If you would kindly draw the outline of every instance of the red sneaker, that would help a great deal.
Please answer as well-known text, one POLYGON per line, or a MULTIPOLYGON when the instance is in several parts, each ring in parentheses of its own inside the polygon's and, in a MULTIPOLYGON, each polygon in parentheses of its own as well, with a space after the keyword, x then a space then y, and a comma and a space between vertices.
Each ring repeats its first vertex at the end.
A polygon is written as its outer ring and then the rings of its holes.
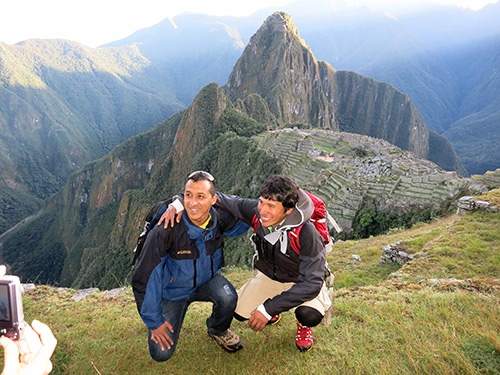
POLYGON ((306 352, 310 350, 312 348, 313 344, 313 338, 312 329, 309 327, 303 326, 299 323, 297 321, 296 347, 302 352, 306 352))
POLYGON ((278 323, 281 319, 281 314, 276 314, 278 315, 274 315, 268 322, 267 325, 274 325, 278 323))

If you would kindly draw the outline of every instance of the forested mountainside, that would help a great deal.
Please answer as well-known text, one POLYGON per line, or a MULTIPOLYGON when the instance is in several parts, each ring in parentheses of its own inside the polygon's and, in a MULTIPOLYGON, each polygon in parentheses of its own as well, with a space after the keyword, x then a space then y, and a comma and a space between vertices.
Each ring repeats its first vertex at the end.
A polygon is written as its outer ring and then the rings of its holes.
MULTIPOLYGON (((312 98, 314 89, 300 72, 310 74, 310 80, 314 81, 320 65, 299 38, 288 15, 276 13, 268 18, 233 70, 229 84, 222 88, 214 83, 203 88, 190 106, 148 132, 132 137, 101 159, 91 163, 72 175, 63 189, 47 201, 39 217, 25 223, 3 243, 0 256, 12 267, 12 271, 27 279, 82 287, 92 285, 107 287, 128 282, 132 249, 142 226, 142 219, 152 203, 180 192, 189 171, 200 169, 208 170, 216 176, 218 189, 248 197, 256 197, 261 183, 268 175, 283 172, 287 166, 282 157, 268 152, 258 139, 250 138, 268 129, 286 126, 290 120, 295 121, 291 126, 309 127, 314 117, 307 115, 317 113, 321 118, 324 108, 331 108, 334 120, 340 114, 345 122, 355 124, 359 109, 343 103, 335 85, 335 71, 328 67, 329 91, 318 88, 315 94, 324 99, 325 106, 319 112, 303 110, 302 96, 292 106, 287 101, 294 89, 286 78, 292 70, 289 61, 296 62, 297 83, 304 83, 303 93, 312 98), (274 85, 282 104, 280 113, 274 109, 272 100, 252 88, 255 79, 241 66, 241 62, 248 61, 248 54, 255 54, 263 69, 278 57, 287 56, 286 64, 277 64, 274 85), (237 92, 232 79, 241 72, 237 92), (275 46, 277 53, 270 53, 269 45, 275 46), (303 66, 298 63, 307 60, 311 65, 303 66), (337 105, 329 107, 332 97, 337 105), (241 94, 243 88, 247 88, 246 96, 241 94), (264 38, 263 29, 269 32, 264 38), (230 96, 239 91, 239 96, 230 96)), ((409 147, 417 152, 426 149, 425 142, 413 139, 412 134, 426 134, 425 124, 414 121, 420 117, 408 98, 389 86, 354 74, 350 88, 346 83, 341 87, 352 92, 367 85, 387 110, 387 123, 391 116, 399 117, 401 122, 396 129, 381 121, 380 128, 398 132, 409 147)), ((398 173, 411 177, 414 171, 428 170, 432 174, 444 174, 438 166, 411 154, 412 163, 422 167, 410 168, 394 163, 394 174, 370 181, 371 192, 377 190, 377 184, 388 193, 383 196, 386 207, 405 210, 410 207, 400 199, 399 192, 412 187, 413 182, 398 181, 398 173), (392 197, 397 198, 397 204, 390 205, 392 197)), ((362 173, 372 156, 373 149, 359 141, 342 151, 360 162, 348 168, 362 173)), ((449 188, 439 190, 432 205, 454 194, 463 180, 456 176, 449 188)), ((368 108, 374 107, 374 97, 367 94, 353 102, 368 108)), ((347 224, 359 207, 351 206, 343 218, 347 224)), ((291 149, 279 151, 286 154, 303 147, 296 141, 290 141, 291 149)), ((246 263, 246 253, 239 253, 230 262, 246 263)), ((326 182, 331 174, 318 172, 319 181, 326 182)), ((350 190, 359 184, 347 181, 343 188, 350 190)), ((331 148, 335 141, 333 137, 322 147, 331 148)), ((389 151, 383 146, 388 153, 403 154, 400 148, 389 151)), ((448 179, 438 181, 448 187, 448 179)), ((328 204, 334 197, 324 196, 328 204)), ((351 134, 353 138, 365 136, 351 134)))
POLYGON ((144 132, 183 108, 173 95, 162 97, 149 88, 147 77, 138 77, 151 63, 134 47, 93 49, 74 42, 59 40, 30 40, 16 45, 0 44, 0 187, 2 208, 0 214, 0 233, 35 211, 40 200, 52 195, 62 187, 71 173, 88 163, 106 154, 117 145, 135 134, 144 132))

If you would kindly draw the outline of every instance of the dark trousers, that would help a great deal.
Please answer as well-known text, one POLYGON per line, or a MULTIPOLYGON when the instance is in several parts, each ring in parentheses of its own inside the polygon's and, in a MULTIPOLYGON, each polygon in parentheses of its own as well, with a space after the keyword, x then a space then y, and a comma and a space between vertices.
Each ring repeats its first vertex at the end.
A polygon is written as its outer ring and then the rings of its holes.
POLYGON ((172 326, 174 331, 173 333, 167 330, 167 334, 172 338, 173 344, 170 349, 161 350, 160 346, 151 340, 151 331, 149 331, 148 338, 149 349, 152 358, 156 361, 166 361, 171 357, 175 350, 183 321, 188 307, 194 301, 213 302, 212 314, 206 321, 208 332, 213 335, 221 335, 225 334, 231 323, 237 302, 237 294, 233 286, 227 279, 218 274, 201 286, 190 296, 186 299, 177 301, 162 300, 162 314, 165 320, 169 322, 172 326))

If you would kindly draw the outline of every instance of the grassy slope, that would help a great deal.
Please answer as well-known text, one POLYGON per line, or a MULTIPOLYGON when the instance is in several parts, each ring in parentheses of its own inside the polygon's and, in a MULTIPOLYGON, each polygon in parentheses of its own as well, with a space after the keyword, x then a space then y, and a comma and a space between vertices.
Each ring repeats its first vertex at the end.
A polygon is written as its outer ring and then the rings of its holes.
MULTIPOLYGON (((71 300, 72 292, 58 292, 43 286, 25 297, 25 314, 28 320, 37 317, 51 325, 59 341, 53 360, 55 367, 54 374, 151 374, 164 373, 187 374, 335 374, 500 374, 500 214, 480 212, 462 216, 454 216, 408 230, 363 240, 337 243, 328 259, 336 275, 335 295, 331 325, 314 329, 316 344, 308 354, 299 353, 294 346, 295 325, 292 312, 285 313, 279 326, 266 328, 262 333, 254 333, 244 323, 234 322, 232 327, 243 338, 245 349, 235 354, 228 354, 217 347, 206 334, 205 320, 210 312, 210 305, 202 303, 193 304, 187 314, 176 353, 168 363, 156 363, 149 358, 146 341, 146 330, 138 316, 131 291, 120 297, 108 299, 101 293, 96 293, 77 303, 71 300), (382 246, 400 240, 407 245, 408 252, 418 254, 414 260, 402 267, 378 264, 382 246), (445 280, 436 282, 433 278, 457 278, 461 281, 445 280), (362 262, 353 262, 352 254, 359 254, 362 262)), ((249 275, 250 271, 230 270, 226 275, 238 288, 249 275)))

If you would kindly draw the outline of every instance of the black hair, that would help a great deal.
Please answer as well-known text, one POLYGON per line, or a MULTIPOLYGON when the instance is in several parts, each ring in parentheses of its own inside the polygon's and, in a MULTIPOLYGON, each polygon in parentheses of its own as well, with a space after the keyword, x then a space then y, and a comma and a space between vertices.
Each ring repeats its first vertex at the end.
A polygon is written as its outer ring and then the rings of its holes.
POLYGON ((216 192, 215 184, 215 180, 213 176, 209 173, 204 171, 195 171, 188 176, 188 181, 191 180, 194 182, 205 180, 210 182, 210 189, 209 191, 212 196, 214 196, 216 192))
POLYGON ((297 184, 290 178, 286 176, 280 175, 273 175, 268 178, 263 184, 260 191, 260 196, 264 198, 280 202, 283 206, 285 211, 291 208, 295 207, 299 200, 299 188, 297 184))

